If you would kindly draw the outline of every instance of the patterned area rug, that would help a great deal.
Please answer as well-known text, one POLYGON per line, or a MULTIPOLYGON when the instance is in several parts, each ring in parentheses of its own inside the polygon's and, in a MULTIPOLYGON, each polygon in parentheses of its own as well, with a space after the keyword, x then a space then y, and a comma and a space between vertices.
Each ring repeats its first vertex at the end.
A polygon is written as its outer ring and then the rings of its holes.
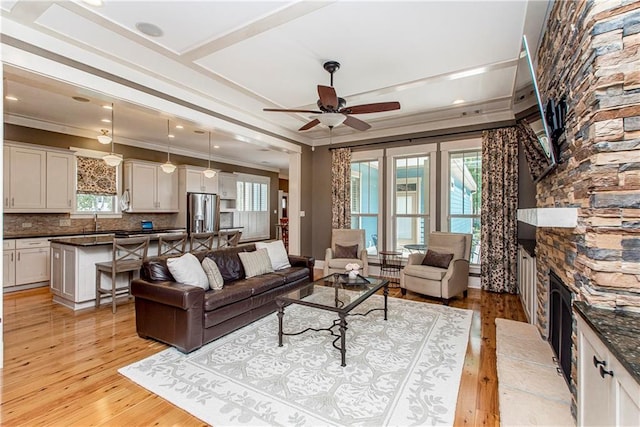
MULTIPOLYGON (((348 317, 346 368, 340 366, 340 352, 331 345, 334 339, 328 332, 309 332, 296 336, 284 336, 284 347, 277 346, 278 321, 274 313, 186 355, 172 348, 120 369, 120 373, 204 421, 217 427, 229 425, 332 426, 358 426, 453 425, 461 373, 468 341, 472 311, 389 297, 389 321, 384 321, 382 311, 374 311, 366 316, 348 317)), ((284 325, 285 332, 297 332, 309 327, 320 328, 330 326, 337 315, 325 311, 294 305, 285 308, 284 325)), ((383 305, 383 296, 373 295, 353 311, 359 314, 383 305)))

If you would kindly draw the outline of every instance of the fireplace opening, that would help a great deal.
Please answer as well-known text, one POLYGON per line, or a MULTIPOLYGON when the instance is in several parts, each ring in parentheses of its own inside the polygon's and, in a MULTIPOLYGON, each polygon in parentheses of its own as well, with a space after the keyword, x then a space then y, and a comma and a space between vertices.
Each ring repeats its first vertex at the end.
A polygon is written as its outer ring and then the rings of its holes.
POLYGON ((572 335, 572 293, 569 289, 553 271, 550 271, 549 308, 549 341, 554 351, 565 380, 570 384, 571 369, 572 335))

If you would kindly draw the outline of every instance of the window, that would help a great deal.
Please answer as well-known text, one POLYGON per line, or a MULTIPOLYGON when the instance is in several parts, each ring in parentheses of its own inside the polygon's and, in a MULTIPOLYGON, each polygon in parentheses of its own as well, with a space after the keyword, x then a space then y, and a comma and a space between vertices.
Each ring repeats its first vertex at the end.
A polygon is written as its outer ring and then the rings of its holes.
POLYGON ((234 226, 243 227, 242 234, 243 240, 265 239, 270 237, 269 216, 270 178, 264 176, 245 174, 237 174, 237 197, 236 202, 237 208, 234 214, 234 226))
POLYGON ((119 185, 118 178, 121 166, 113 167, 106 165, 102 159, 105 153, 96 151, 84 150, 78 150, 76 153, 76 194, 75 213, 88 213, 117 214, 118 188, 119 185))
POLYGON ((449 184, 442 195, 443 215, 442 229, 453 232, 468 233, 472 234, 472 239, 470 263, 476 265, 480 264, 480 239, 482 179, 482 164, 481 143, 480 139, 474 139, 442 144, 443 152, 442 159, 443 163, 442 180, 449 184))
POLYGON ((380 160, 363 160, 361 161, 352 161, 351 166, 351 229, 365 229, 365 243, 367 247, 368 255, 378 255, 379 217, 379 207, 380 181, 380 160))

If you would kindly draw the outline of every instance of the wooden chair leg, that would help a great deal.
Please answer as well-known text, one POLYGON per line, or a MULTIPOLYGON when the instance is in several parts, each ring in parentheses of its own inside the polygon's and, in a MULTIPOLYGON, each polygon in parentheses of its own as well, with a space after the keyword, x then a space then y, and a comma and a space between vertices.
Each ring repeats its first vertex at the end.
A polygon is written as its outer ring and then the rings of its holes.
POLYGON ((116 275, 115 271, 112 271, 112 313, 115 314, 116 312, 116 275))
POLYGON ((463 293, 463 297, 466 298, 467 298, 468 294, 468 290, 464 290, 463 293))
POLYGON ((449 306, 449 299, 446 298, 442 298, 441 301, 442 301, 444 305, 449 306))
POLYGON ((95 306, 97 309, 100 305, 100 299, 101 295, 100 291, 101 283, 101 272, 97 266, 96 268, 96 281, 95 279, 96 285, 96 299, 95 306))
POLYGON ((401 288, 401 293, 403 296, 406 295, 407 291, 406 288, 401 288))

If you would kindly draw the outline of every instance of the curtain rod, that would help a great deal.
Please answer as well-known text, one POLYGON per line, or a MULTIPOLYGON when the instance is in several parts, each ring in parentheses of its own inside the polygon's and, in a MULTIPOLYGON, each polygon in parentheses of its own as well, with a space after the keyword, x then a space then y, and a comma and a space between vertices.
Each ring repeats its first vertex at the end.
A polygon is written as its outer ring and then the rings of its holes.
POLYGON ((432 135, 409 137, 386 141, 377 141, 360 144, 344 145, 331 147, 327 150, 331 151, 343 148, 355 148, 366 147, 383 144, 392 144, 398 142, 408 140, 410 144, 417 139, 436 138, 440 137, 466 135, 477 133, 487 130, 506 128, 514 126, 519 120, 510 120, 505 124, 497 126, 483 127, 479 129, 454 131, 455 132, 440 133, 432 135))

